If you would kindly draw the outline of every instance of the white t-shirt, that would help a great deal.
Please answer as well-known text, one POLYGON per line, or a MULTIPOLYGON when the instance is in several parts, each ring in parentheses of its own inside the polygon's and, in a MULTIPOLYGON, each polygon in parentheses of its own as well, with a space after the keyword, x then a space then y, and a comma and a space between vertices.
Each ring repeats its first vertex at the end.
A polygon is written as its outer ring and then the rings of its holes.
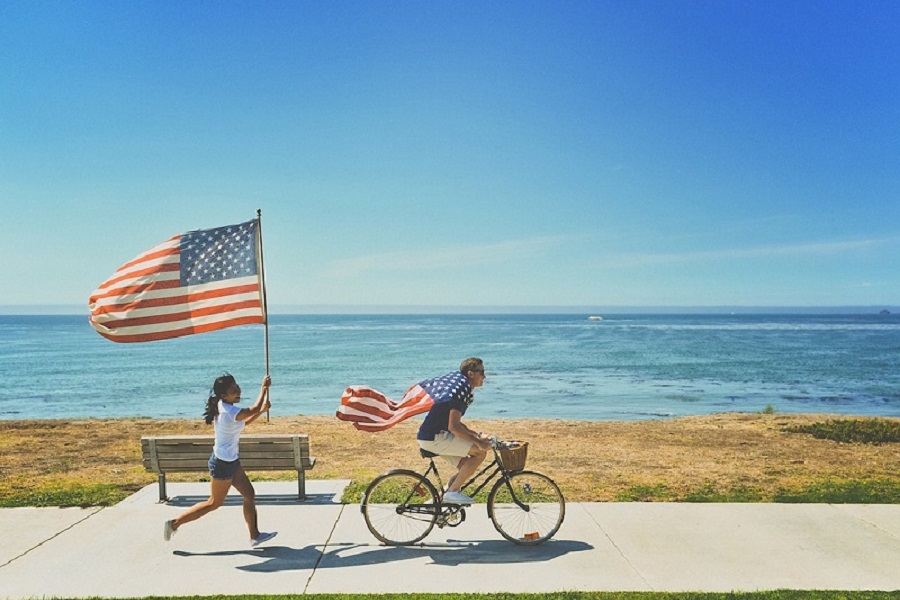
POLYGON ((216 417, 214 423, 215 432, 214 453, 217 459, 230 462, 238 459, 240 434, 245 425, 245 421, 239 421, 235 419, 240 410, 236 405, 227 403, 220 400, 218 404, 219 413, 216 417))

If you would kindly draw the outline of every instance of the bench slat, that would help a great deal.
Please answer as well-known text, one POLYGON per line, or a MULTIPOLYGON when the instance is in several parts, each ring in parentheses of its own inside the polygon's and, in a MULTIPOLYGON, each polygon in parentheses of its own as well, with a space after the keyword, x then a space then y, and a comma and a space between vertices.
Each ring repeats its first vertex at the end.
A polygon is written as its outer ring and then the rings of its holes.
MULTIPOLYGON (((199 435, 171 435, 145 436, 140 439, 144 440, 155 439, 158 443, 185 442, 207 442, 213 439, 213 436, 209 434, 203 434, 199 435)), ((290 440, 296 437, 302 439, 308 439, 308 434, 243 434, 241 437, 241 442, 247 441, 251 442, 262 441, 271 441, 276 442, 284 440, 290 440)))

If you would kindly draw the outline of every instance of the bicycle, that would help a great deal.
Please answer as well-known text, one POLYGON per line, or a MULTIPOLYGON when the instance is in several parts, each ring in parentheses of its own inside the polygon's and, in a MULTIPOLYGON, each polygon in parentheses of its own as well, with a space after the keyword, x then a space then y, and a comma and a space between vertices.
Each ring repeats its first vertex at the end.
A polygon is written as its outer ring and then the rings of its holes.
MULTIPOLYGON (((494 460, 465 483, 461 492, 473 497, 497 478, 487 498, 487 513, 497 531, 508 540, 519 545, 537 545, 549 539, 558 531, 565 517, 565 500, 556 483, 544 474, 524 469, 527 442, 499 442, 495 439, 492 445, 494 460)), ((435 527, 456 527, 466 519, 465 505, 443 503, 443 484, 434 459, 437 454, 421 449, 420 454, 431 462, 424 474, 408 469, 394 469, 381 474, 370 483, 363 495, 361 510, 369 531, 382 543, 394 546, 415 544, 425 538, 435 527), (438 484, 437 488, 429 477, 433 474, 438 484)))

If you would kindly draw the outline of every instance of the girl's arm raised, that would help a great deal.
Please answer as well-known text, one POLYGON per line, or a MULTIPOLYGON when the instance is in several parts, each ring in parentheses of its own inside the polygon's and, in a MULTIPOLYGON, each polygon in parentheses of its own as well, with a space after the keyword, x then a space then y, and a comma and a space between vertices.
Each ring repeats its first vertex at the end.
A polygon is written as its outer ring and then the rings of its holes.
POLYGON ((271 378, 267 375, 263 380, 257 401, 249 408, 243 409, 237 414, 236 419, 249 424, 255 420, 264 412, 270 408, 270 402, 268 396, 268 391, 271 384, 271 378))

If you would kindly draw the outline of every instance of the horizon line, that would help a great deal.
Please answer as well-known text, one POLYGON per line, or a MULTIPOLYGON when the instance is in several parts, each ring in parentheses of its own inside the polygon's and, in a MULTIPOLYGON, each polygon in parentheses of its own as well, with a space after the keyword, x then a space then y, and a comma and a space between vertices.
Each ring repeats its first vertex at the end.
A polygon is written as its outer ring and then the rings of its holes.
MULTIPOLYGON (((387 304, 369 305, 347 304, 281 304, 269 306, 269 315, 410 315, 441 314, 454 315, 477 314, 584 314, 602 316, 606 314, 760 314, 788 313, 793 314, 879 314, 887 310, 890 314, 900 313, 900 305, 741 305, 733 304, 711 305, 399 305, 387 304)), ((0 304, 0 315, 89 315, 87 306, 69 304, 0 304)))

